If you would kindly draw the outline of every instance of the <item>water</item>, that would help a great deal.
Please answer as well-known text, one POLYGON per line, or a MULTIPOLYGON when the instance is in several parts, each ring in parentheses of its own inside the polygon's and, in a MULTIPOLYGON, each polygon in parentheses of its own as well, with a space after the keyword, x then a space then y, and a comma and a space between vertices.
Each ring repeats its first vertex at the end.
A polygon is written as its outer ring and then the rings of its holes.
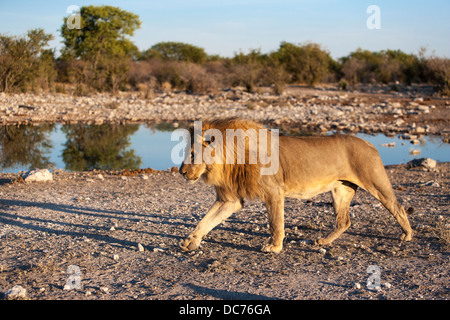
MULTIPOLYGON (((146 168, 150 167, 157 170, 164 170, 180 164, 172 162, 171 155, 172 150, 180 141, 171 141, 171 134, 174 128, 171 124, 147 125, 66 125, 54 124, 35 126, 0 126, 0 172, 16 172, 28 170, 32 168, 46 168, 72 170, 113 169, 117 170, 127 168, 131 169, 146 168)), ((409 140, 402 140, 397 137, 388 137, 382 134, 371 135, 359 133, 358 136, 372 143, 379 151, 384 164, 388 165, 405 163, 415 158, 429 157, 441 162, 450 161, 450 145, 443 143, 441 137, 422 137, 420 145, 412 145, 409 140), (395 142, 395 148, 384 147, 380 145, 395 142), (421 150, 419 155, 411 155, 410 150, 421 150)))

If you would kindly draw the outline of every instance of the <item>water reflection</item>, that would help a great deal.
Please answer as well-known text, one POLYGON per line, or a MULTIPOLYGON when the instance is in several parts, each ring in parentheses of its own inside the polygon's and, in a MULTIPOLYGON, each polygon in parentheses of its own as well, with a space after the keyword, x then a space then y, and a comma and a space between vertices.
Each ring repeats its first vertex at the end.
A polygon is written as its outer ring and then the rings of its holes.
MULTIPOLYGON (((179 141, 171 141, 171 132, 177 127, 185 127, 189 125, 185 123, 162 123, 151 125, 147 124, 121 125, 114 124, 92 125, 81 124, 75 125, 40 125, 0 126, 0 172, 15 172, 37 168, 59 168, 74 171, 101 169, 105 170, 136 169, 150 167, 157 170, 163 170, 180 164, 172 162, 171 151, 179 141)), ((405 163, 414 158, 429 157, 439 161, 450 161, 450 144, 442 143, 442 137, 426 136, 419 140, 419 144, 412 144, 406 140, 400 140, 398 135, 394 137, 387 137, 382 134, 371 135, 359 133, 358 136, 372 143, 378 150, 385 165, 405 163), (421 153, 417 155, 409 154, 412 149, 420 149, 421 153), (395 148, 381 146, 395 142, 395 148)))
POLYGON ((106 124, 98 125, 64 125, 61 130, 66 134, 67 140, 64 145, 64 149, 62 153, 62 157, 67 170, 76 171, 90 170, 94 169, 113 170, 128 168, 129 169, 136 169, 140 168, 142 160, 139 156, 135 155, 134 150, 126 150, 131 145, 130 136, 134 134, 138 129, 138 125, 110 125, 106 124))
POLYGON ((0 126, 0 171, 11 172, 36 168, 48 168, 61 167, 61 165, 51 161, 55 147, 52 141, 60 133, 65 135, 61 156, 66 170, 76 171, 98 169, 108 170, 131 169, 139 169, 142 163, 141 157, 137 156, 133 149, 128 149, 131 145, 130 138, 138 129, 139 125, 84 125, 86 124, 57 126, 53 125, 34 125, 0 126))
POLYGON ((29 125, 9 126, 0 126, 0 169, 2 170, 13 168, 20 166, 34 168, 45 168, 51 166, 52 164, 49 159, 50 158, 48 154, 52 148, 52 144, 50 138, 50 133, 54 130, 55 125, 45 124, 47 125, 33 126, 29 125))

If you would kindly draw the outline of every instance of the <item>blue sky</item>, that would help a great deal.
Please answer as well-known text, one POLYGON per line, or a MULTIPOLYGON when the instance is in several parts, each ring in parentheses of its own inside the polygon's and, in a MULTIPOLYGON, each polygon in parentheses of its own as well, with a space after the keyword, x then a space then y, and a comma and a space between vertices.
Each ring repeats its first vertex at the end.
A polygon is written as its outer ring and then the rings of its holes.
POLYGON ((147 1, 141 0, 119 1, 82 1, 78 0, 22 1, 10 1, 0 0, 0 33, 6 33, 10 35, 20 35, 33 28, 40 27, 56 36, 50 47, 60 49, 62 45, 59 31, 69 5, 113 5, 139 15, 142 25, 132 39, 142 51, 161 41, 179 41, 193 44, 204 48, 207 53, 231 56, 236 52, 252 49, 260 49, 264 52, 269 52, 277 49, 282 41, 300 43, 308 41, 318 43, 328 50, 335 59, 344 56, 360 47, 375 51, 386 49, 400 49, 408 53, 417 53, 420 47, 427 47, 429 53, 433 52, 440 56, 450 57, 450 0, 422 0, 398 1, 358 0, 351 1, 323 0, 280 0, 276 1, 262 0, 185 0, 147 1), (380 9, 381 29, 369 30, 365 24, 370 15, 365 11, 369 5, 377 5, 380 9))

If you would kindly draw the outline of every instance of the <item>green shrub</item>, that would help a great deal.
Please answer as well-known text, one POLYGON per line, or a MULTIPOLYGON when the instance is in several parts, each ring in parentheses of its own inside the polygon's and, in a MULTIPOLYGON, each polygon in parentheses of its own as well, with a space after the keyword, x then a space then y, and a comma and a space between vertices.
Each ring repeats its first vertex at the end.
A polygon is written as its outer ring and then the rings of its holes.
POLYGON ((2 34, 0 36, 0 91, 6 92, 17 91, 35 91, 39 89, 47 90, 52 84, 56 76, 54 56, 52 50, 45 49, 49 41, 53 38, 51 34, 47 34, 41 29, 35 29, 27 32, 26 36, 15 37, 2 34))

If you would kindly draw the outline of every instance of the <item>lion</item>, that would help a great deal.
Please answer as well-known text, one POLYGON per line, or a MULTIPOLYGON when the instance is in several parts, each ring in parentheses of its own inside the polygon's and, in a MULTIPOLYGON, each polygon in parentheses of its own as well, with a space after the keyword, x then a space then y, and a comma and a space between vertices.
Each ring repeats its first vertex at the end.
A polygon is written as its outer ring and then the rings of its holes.
MULTIPOLYGON (((263 252, 279 253, 282 249, 285 235, 284 226, 284 197, 307 199, 322 193, 331 192, 336 219, 336 226, 328 236, 314 241, 319 245, 329 245, 348 229, 351 224, 349 214, 350 203, 359 186, 381 202, 386 209, 392 214, 402 229, 401 241, 410 241, 412 237, 412 230, 404 207, 399 204, 378 152, 373 145, 362 139, 347 135, 317 136, 306 136, 296 137, 279 135, 278 155, 279 165, 278 170, 272 174, 262 175, 260 170, 265 166, 260 163, 214 163, 183 161, 179 169, 184 178, 192 182, 202 179, 206 183, 215 187, 216 201, 191 233, 180 244, 181 250, 190 251, 198 248, 202 240, 212 229, 242 208, 244 199, 261 199, 267 208, 270 236, 262 248, 263 252)), ((186 148, 192 152, 187 157, 194 157, 194 139, 200 139, 202 151, 208 150, 213 140, 209 141, 204 137, 205 131, 212 128, 222 132, 224 137, 227 129, 260 130, 263 126, 253 121, 230 118, 203 122, 201 136, 192 137, 191 145, 186 148)), ((246 143, 246 157, 250 143, 246 143)))

